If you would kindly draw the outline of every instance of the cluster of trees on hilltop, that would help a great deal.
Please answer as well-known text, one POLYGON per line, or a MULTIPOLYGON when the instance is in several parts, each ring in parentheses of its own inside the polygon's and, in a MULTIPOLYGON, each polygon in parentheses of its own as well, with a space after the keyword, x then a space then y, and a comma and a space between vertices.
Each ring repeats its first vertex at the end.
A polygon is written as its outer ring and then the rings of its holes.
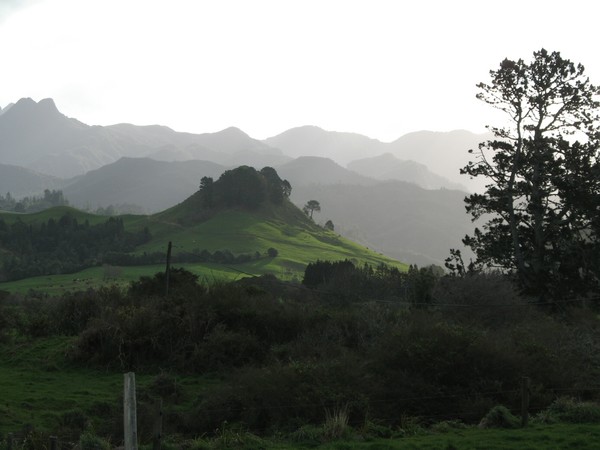
POLYGON ((0 280, 4 281, 25 278, 33 276, 75 272, 98 264, 106 252, 115 251, 131 251, 138 245, 149 241, 151 236, 147 227, 136 233, 125 231, 122 218, 110 218, 104 223, 92 225, 87 221, 81 223, 68 212, 56 220, 51 218, 46 222, 28 224, 18 219, 10 225, 0 218, 0 246, 11 256, 5 256, 3 265, 0 269, 0 280))
POLYGON ((282 180, 274 169, 270 167, 265 167, 259 171, 249 166, 242 166, 224 172, 216 182, 210 177, 202 177, 199 192, 203 207, 212 208, 219 206, 224 206, 228 207, 239 206, 255 209, 265 201, 269 201, 275 204, 280 204, 290 196, 292 188, 288 180, 282 180))
POLYGON ((70 203, 65 199, 62 190, 53 190, 45 189, 43 196, 29 196, 16 200, 8 191, 5 196, 0 194, 0 210, 31 213, 57 206, 64 206, 70 203))

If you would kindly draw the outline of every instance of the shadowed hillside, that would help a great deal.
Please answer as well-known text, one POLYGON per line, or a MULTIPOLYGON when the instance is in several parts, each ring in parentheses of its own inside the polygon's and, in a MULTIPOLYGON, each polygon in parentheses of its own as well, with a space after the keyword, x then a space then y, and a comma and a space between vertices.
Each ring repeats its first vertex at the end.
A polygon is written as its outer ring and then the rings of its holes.
POLYGON ((315 185, 298 186, 293 190, 292 199, 298 206, 302 205, 309 199, 318 199, 322 211, 314 217, 317 222, 323 223, 327 220, 332 220, 336 230, 348 238, 400 260, 421 265, 432 264, 443 265, 443 261, 449 254, 449 249, 462 247, 460 240, 465 234, 472 232, 473 225, 464 210, 464 192, 449 190, 426 190, 409 183, 390 181, 368 186, 342 184, 325 186, 315 185))

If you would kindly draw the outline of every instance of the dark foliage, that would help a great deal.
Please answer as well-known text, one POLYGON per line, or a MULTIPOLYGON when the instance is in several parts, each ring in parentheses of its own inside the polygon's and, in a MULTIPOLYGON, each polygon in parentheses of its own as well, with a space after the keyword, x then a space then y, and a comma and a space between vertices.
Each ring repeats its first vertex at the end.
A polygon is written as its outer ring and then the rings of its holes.
POLYGON ((423 422, 456 418, 476 424, 496 404, 518 409, 520 398, 518 388, 522 375, 532 378, 531 403, 541 409, 550 405, 563 389, 577 390, 589 400, 597 397, 596 382, 600 367, 600 326, 593 310, 572 308, 558 316, 551 315, 519 298, 506 277, 492 274, 442 278, 434 277, 427 303, 414 303, 409 285, 415 276, 427 285, 432 269, 398 274, 392 269, 357 268, 349 262, 332 263, 320 262, 315 267, 328 274, 309 286, 283 283, 271 276, 225 284, 200 285, 194 275, 181 269, 172 269, 169 298, 164 298, 164 274, 139 279, 126 293, 116 289, 66 295, 58 299, 18 301, 18 313, 7 316, 8 336, 17 331, 30 337, 55 333, 78 335, 69 354, 73 362, 97 367, 161 373, 139 396, 145 406, 159 396, 177 404, 186 393, 186 387, 177 383, 175 374, 208 374, 221 380, 199 396, 192 411, 166 408, 165 417, 172 431, 197 435, 212 432, 226 422, 239 424, 255 432, 294 431, 301 425, 323 423, 326 411, 344 405, 351 424, 363 424, 366 418, 386 426, 399 426, 407 416, 419 416, 423 422), (348 280, 350 291, 356 275, 376 293, 387 292, 395 282, 400 283, 397 301, 367 301, 368 296, 339 303, 339 294, 327 289, 348 280))
POLYGON ((274 169, 270 167, 265 167, 259 171, 249 166, 241 166, 234 169, 225 171, 216 182, 211 177, 203 177, 200 184, 199 196, 203 207, 209 209, 216 207, 230 207, 239 206, 254 209, 258 208, 263 202, 268 201, 275 204, 280 204, 291 195, 291 184, 286 180, 282 180, 274 169))
POLYGON ((324 298, 330 300, 334 298, 340 301, 362 301, 375 299, 390 301, 406 300, 417 306, 423 306, 432 303, 432 290, 441 273, 432 266, 420 269, 416 266, 411 266, 406 274, 395 268, 381 265, 374 268, 368 265, 357 267, 350 260, 338 261, 322 261, 318 260, 306 267, 302 283, 308 287, 317 288, 319 292, 325 293, 324 298))
POLYGON ((483 193, 472 194, 465 199, 467 213, 485 222, 462 240, 476 253, 477 263, 515 273, 520 287, 526 295, 536 296, 541 304, 600 292, 600 244, 598 222, 600 206, 600 121, 600 87, 592 85, 584 73, 584 67, 561 57, 560 53, 541 50, 534 53, 531 62, 504 60, 498 69, 490 72, 490 84, 480 83, 478 98, 505 113, 508 120, 506 127, 490 127, 495 139, 480 144, 476 158, 460 171, 472 177, 485 177, 489 183, 483 193))
POLYGON ((4 196, 0 195, 0 210, 11 211, 25 213, 30 213, 44 210, 52 207, 68 205, 68 201, 64 197, 62 190, 50 190, 46 189, 43 196, 35 196, 27 197, 17 200, 9 192, 4 196))
POLYGON ((125 231, 122 219, 111 217, 103 224, 91 225, 86 221, 80 224, 71 214, 66 213, 57 220, 50 218, 47 222, 27 224, 20 220, 8 225, 0 218, 0 245, 13 256, 6 259, 0 271, 0 281, 12 280, 41 275, 75 272, 101 263, 106 252, 131 251, 138 245, 149 241, 150 234, 147 228, 137 233, 125 231))

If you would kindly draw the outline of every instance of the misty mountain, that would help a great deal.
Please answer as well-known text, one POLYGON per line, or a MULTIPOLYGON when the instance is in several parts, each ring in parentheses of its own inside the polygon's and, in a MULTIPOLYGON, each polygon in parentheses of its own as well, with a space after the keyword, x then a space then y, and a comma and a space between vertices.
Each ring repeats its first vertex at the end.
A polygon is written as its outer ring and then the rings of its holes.
POLYGON ((278 148, 290 156, 313 155, 330 158, 341 164, 352 164, 356 161, 390 154, 406 163, 402 166, 396 162, 387 174, 381 170, 360 172, 364 164, 348 166, 351 170, 380 179, 394 179, 416 183, 425 188, 438 187, 453 189, 461 187, 472 191, 481 189, 485 182, 478 180, 471 180, 459 173, 460 168, 464 167, 472 156, 468 153, 468 149, 476 149, 479 143, 490 138, 490 134, 476 134, 462 130, 447 132, 437 132, 425 131, 410 133, 390 143, 386 143, 357 134, 327 131, 313 126, 305 126, 292 129, 274 137, 266 139, 265 143, 278 148), (411 171, 410 161, 426 166, 427 172, 420 166, 411 166, 417 173, 411 171))
POLYGON ((327 158, 310 156, 303 156, 284 164, 275 167, 278 173, 282 179, 286 179, 291 183, 292 187, 296 186, 316 184, 321 185, 342 184, 368 185, 378 183, 374 179, 366 177, 341 166, 331 159, 327 158))
POLYGON ((9 108, 5 108, 0 115, 0 163, 27 167, 39 172, 64 178, 72 177, 117 161, 121 157, 144 157, 151 156, 158 159, 173 161, 193 159, 209 160, 217 163, 237 165, 261 160, 272 165, 279 164, 288 160, 280 151, 272 148, 260 141, 252 138, 237 128, 229 128, 216 133, 193 134, 177 132, 165 126, 137 126, 129 124, 119 124, 105 127, 87 125, 60 113, 52 99, 45 99, 37 102, 25 97, 9 108))
POLYGON ((370 156, 375 156, 386 151, 386 144, 362 135, 354 133, 327 131, 315 126, 303 126, 288 130, 276 136, 268 138, 264 141, 268 145, 279 149, 284 153, 295 158, 302 156, 318 156, 333 159, 338 163, 344 165, 353 160, 370 156))
POLYGON ((0 115, 1 115, 5 112, 9 110, 14 104, 15 103, 11 103, 4 107, 5 108, 0 107, 0 115))
POLYGON ((128 158, 124 157, 113 163, 89 172, 70 181, 69 185, 62 191, 71 204, 78 207, 95 209, 99 207, 127 204, 140 206, 147 212, 157 212, 168 208, 182 201, 198 190, 201 178, 205 176, 217 178, 225 171, 226 167, 206 161, 166 162, 158 161, 148 158, 128 158))
POLYGON ((328 220, 332 220, 338 233, 370 248, 402 261, 422 265, 435 263, 441 265, 449 253, 449 248, 462 248, 461 237, 473 231, 473 225, 465 212, 463 200, 466 192, 455 190, 426 190, 408 182, 390 181, 367 185, 352 185, 340 184, 295 186, 290 199, 300 207, 312 198, 320 202, 321 212, 314 215, 316 223, 324 223, 328 220))
POLYGON ((379 156, 352 161, 347 167, 351 170, 362 175, 380 180, 397 180, 410 182, 427 189, 451 188, 452 189, 466 190, 465 186, 451 181, 430 171, 425 165, 409 160, 400 160, 390 153, 386 153, 379 156))
POLYGON ((485 184, 485 180, 470 179, 465 175, 460 175, 459 170, 475 157, 467 152, 471 149, 476 150, 479 143, 492 138, 492 133, 476 134, 463 130, 456 130, 449 132, 441 132, 423 131, 406 134, 390 144, 387 151, 403 160, 411 160, 425 165, 431 171, 444 177, 457 184, 464 185, 471 191, 481 191, 485 184))
MULTIPOLYGON (((97 130, 74 119, 70 119, 60 113, 51 99, 45 99, 37 103, 27 98, 20 100, 9 109, 4 111, 0 116, 0 163, 28 167, 34 169, 42 168, 39 172, 53 175, 62 176, 67 172, 71 164, 67 165, 62 173, 57 173, 44 165, 48 163, 52 164, 52 156, 79 151, 83 154, 92 144, 100 138, 97 130)), ((110 158, 98 154, 92 155, 95 164, 102 164, 110 162, 110 158)), ((85 165, 80 171, 86 170, 85 165)))
POLYGON ((3 164, 0 164, 0 194, 5 195, 10 192, 11 196, 18 199, 26 196, 41 195, 45 189, 55 190, 61 189, 66 182, 62 179, 39 173, 22 167, 3 164))

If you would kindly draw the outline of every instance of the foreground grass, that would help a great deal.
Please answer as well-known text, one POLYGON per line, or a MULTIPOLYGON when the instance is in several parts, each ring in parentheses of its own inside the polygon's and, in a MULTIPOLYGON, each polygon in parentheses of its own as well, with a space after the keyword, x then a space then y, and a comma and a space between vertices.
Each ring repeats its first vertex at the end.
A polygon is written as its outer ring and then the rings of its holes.
MULTIPOLYGON (((552 425, 535 425, 525 429, 513 430, 484 430, 472 427, 440 433, 435 433, 424 430, 418 435, 382 439, 363 436, 359 432, 354 436, 332 442, 320 443, 314 441, 298 442, 291 442, 284 440, 261 439, 252 435, 227 431, 223 432, 215 438, 195 441, 187 444, 192 448, 203 449, 215 449, 230 448, 288 450, 311 448, 321 450, 564 450, 571 449, 590 450, 597 449, 600 436, 600 426, 595 424, 577 425, 556 424, 552 425)), ((166 442, 165 448, 170 449, 179 448, 179 444, 166 442)))
MULTIPOLYGON (((123 419, 107 412, 121 409, 123 386, 123 373, 114 371, 90 369, 79 367, 69 363, 66 357, 75 338, 65 337, 54 337, 4 345, 0 346, 0 382, 2 396, 0 403, 0 437, 10 432, 16 433, 28 427, 32 427, 37 430, 53 431, 65 426, 74 418, 83 417, 90 420, 91 429, 98 430, 111 426, 112 422, 118 422, 123 419)), ((187 394, 187 400, 192 401, 208 384, 202 377, 179 377, 178 381, 187 394)), ((158 374, 154 373, 137 373, 136 377, 137 391, 144 391, 158 374)), ((191 405, 184 400, 176 407, 185 409, 191 405)))
MULTIPOLYGON (((74 417, 83 416, 90 418, 92 430, 101 430, 107 421, 120 422, 119 411, 123 386, 123 374, 119 372, 87 369, 71 365, 66 357, 74 338, 55 337, 3 344, 0 348, 0 385, 2 389, 2 400, 0 404, 0 438, 10 432, 18 432, 29 425, 40 430, 55 431, 74 417), (114 411, 109 418, 105 416, 108 410, 114 411)), ((346 439, 324 443, 322 433, 295 439, 292 435, 266 439, 225 428, 217 432, 215 437, 184 442, 187 447, 199 449, 234 448, 259 449, 296 449, 313 448, 324 450, 468 449, 487 450, 514 449, 519 450, 576 449, 598 449, 600 440, 600 424, 557 424, 549 425, 535 424, 527 428, 514 430, 480 429, 476 427, 448 428, 441 432, 417 427, 406 431, 396 429, 394 438, 377 438, 358 428, 346 434, 346 439)), ((184 394, 177 405, 169 406, 183 411, 192 407, 193 399, 217 381, 198 376, 176 377, 184 394)), ((137 373, 138 392, 145 392, 157 374, 137 373)), ((181 447, 182 443, 165 428, 164 449, 169 450, 181 447)), ((145 447, 150 448, 151 443, 141 440, 145 447)))

